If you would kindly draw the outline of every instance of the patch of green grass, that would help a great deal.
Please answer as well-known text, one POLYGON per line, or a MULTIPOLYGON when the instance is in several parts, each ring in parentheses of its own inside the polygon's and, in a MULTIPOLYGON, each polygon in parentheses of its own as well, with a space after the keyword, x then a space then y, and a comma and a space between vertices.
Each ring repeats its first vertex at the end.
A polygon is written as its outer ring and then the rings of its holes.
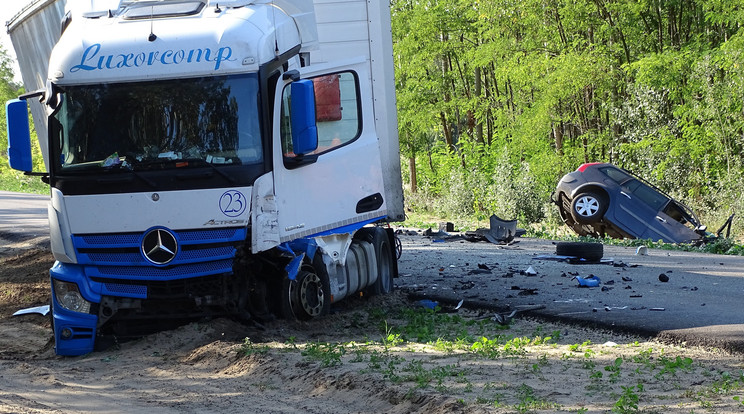
POLYGON ((341 358, 346 352, 345 347, 341 344, 337 344, 322 342, 309 342, 301 352, 301 355, 313 361, 320 362, 323 367, 330 367, 340 365, 342 363, 341 358))
POLYGON ((398 346, 404 343, 404 341, 399 333, 395 333, 388 325, 386 320, 385 323, 385 332, 382 339, 382 344, 387 351, 389 348, 398 346))
POLYGON ((636 413, 640 411, 638 405, 640 398, 639 393, 643 392, 644 388, 640 383, 634 386, 621 386, 623 391, 621 395, 614 405, 613 412, 621 414, 632 413, 636 413))
POLYGON ((632 357, 632 361, 636 363, 641 364, 645 366, 652 366, 654 365, 652 360, 653 356, 653 348, 649 348, 644 350, 639 351, 638 354, 632 357))
POLYGON ((521 413, 530 412, 534 410, 540 410, 557 409, 561 407, 556 403, 549 402, 539 398, 536 396, 533 388, 523 383, 516 390, 519 402, 514 407, 514 409, 521 413))
POLYGON ((266 345, 259 345, 252 342, 247 336, 240 348, 240 352, 243 356, 258 355, 263 355, 268 353, 270 348, 266 345))
POLYGON ((729 394, 738 392, 744 389, 744 371, 741 371, 737 377, 728 372, 721 373, 721 377, 706 388, 697 392, 699 399, 729 394))
POLYGON ((693 360, 691 358, 678 356, 674 359, 670 359, 663 356, 659 358, 658 365, 661 365, 661 370, 654 376, 658 379, 662 379, 661 378, 668 374, 672 376, 676 376, 677 370, 681 370, 690 371, 692 367, 693 360))
POLYGON ((593 351, 586 349, 593 343, 589 340, 587 340, 580 344, 572 344, 568 346, 569 351, 578 353, 581 352, 585 352, 589 351, 593 352, 593 351))
POLYGON ((458 350, 469 350, 471 342, 463 338, 459 338, 454 341, 450 341, 439 338, 433 345, 435 350, 449 354, 453 353, 458 350))
POLYGON ((541 372, 542 368, 548 365, 549 365, 548 355, 544 354, 539 357, 538 356, 537 362, 532 365, 531 368, 532 372, 537 374, 541 372))
POLYGON ((451 315, 437 312, 437 309, 417 308, 412 309, 403 309, 401 316, 404 322, 400 325, 393 328, 385 334, 394 333, 399 333, 403 339, 410 342, 427 343, 433 343, 440 339, 454 341, 460 338, 469 336, 468 328, 468 323, 463 318, 458 315, 451 315))
POLYGON ((621 366, 623 362, 622 358, 619 357, 614 360, 612 364, 604 367, 604 370, 610 373, 609 375, 609 379, 611 383, 617 382, 620 376, 621 372, 621 366))
POLYGON ((489 339, 483 336, 479 341, 473 343, 470 348, 472 353, 478 356, 484 357, 490 359, 495 359, 499 358, 502 354, 501 348, 502 342, 498 337, 493 339, 489 339))

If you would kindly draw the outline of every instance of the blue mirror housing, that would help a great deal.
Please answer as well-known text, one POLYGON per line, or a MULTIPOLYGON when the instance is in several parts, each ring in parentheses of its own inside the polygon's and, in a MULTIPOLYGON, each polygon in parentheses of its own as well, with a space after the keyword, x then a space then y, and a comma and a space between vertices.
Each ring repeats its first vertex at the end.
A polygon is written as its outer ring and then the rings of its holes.
POLYGON ((6 102, 6 111, 9 163, 12 168, 20 171, 31 172, 33 168, 32 163, 32 158, 30 134, 30 129, 27 104, 25 100, 14 99, 6 102))
POLYGON ((291 83, 291 121, 293 152, 298 155, 310 153, 318 148, 318 136, 317 132, 314 89, 313 82, 309 80, 299 80, 291 83))

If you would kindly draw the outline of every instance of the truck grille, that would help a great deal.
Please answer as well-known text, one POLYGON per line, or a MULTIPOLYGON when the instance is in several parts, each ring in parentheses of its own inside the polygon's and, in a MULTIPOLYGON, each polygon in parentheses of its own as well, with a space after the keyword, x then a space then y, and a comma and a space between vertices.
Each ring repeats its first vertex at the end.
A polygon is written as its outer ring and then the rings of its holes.
POLYGON ((173 231, 179 246, 175 258, 165 266, 157 266, 148 261, 143 254, 141 245, 145 232, 117 234, 90 234, 74 235, 72 239, 77 255, 78 263, 84 266, 87 277, 97 278, 139 280, 168 280, 213 275, 231 272, 233 260, 238 246, 245 241, 247 230, 243 228, 219 229, 173 231))

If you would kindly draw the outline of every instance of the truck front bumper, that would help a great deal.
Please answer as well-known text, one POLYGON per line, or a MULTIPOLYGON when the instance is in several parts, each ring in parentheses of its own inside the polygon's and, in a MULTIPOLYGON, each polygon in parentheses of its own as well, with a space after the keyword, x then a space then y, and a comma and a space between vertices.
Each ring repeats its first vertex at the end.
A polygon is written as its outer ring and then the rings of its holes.
POLYGON ((92 290, 83 275, 82 266, 57 262, 50 270, 52 292, 51 297, 51 303, 53 332, 55 343, 55 351, 58 355, 71 356, 84 355, 94 350, 98 317, 98 305, 101 296, 92 290), (91 304, 85 311, 77 311, 69 309, 69 303, 66 308, 62 303, 67 301, 62 298, 64 293, 59 290, 60 283, 71 286, 76 286, 80 297, 91 304))

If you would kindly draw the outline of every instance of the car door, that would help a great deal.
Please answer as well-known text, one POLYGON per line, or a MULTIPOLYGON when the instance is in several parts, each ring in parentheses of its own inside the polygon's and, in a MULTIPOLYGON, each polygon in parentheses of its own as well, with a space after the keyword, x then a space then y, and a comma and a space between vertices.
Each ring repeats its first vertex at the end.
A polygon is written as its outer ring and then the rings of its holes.
POLYGON ((699 239, 701 236, 695 232, 694 223, 690 223, 690 218, 683 207, 681 207, 675 200, 670 199, 668 203, 659 211, 655 217, 657 223, 656 227, 648 229, 650 235, 657 234, 654 229, 658 229, 669 238, 668 242, 681 243, 688 242, 699 239))
POLYGON ((662 240, 665 242, 674 242, 678 240, 671 228, 671 222, 677 222, 661 211, 672 201, 668 197, 660 193, 649 186, 637 180, 633 180, 623 186, 625 191, 630 191, 630 197, 636 201, 633 204, 637 217, 644 227, 640 233, 640 238, 655 240, 662 240))
POLYGON ((669 202, 669 198, 659 193, 650 187, 636 179, 632 178, 622 183, 614 208, 614 214, 617 224, 625 229, 628 233, 637 238, 649 238, 653 240, 660 240, 668 241, 673 239, 672 233, 662 225, 663 223, 658 217, 659 211, 669 202))

